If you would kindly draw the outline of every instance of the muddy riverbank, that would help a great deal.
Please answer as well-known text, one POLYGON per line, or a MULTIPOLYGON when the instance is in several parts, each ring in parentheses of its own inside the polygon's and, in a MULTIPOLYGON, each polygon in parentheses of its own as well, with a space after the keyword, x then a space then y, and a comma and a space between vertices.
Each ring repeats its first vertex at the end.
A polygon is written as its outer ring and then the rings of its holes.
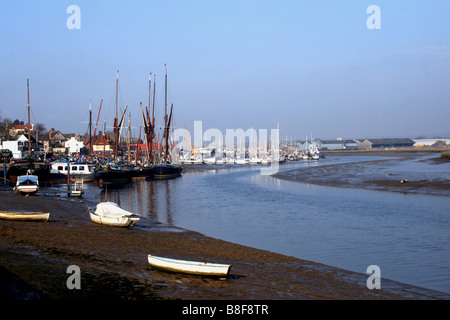
POLYGON ((361 157, 367 156, 371 157, 375 156, 381 159, 375 160, 342 163, 284 170, 277 173, 273 177, 286 180, 327 186, 365 189, 395 192, 450 196, 450 180, 447 176, 449 171, 450 160, 440 158, 440 153, 396 152, 333 152, 326 155, 330 157, 344 157, 357 155, 361 157))
POLYGON ((364 299, 450 299, 448 294, 399 283, 383 279, 381 290, 369 290, 366 285, 368 275, 351 272, 333 267, 211 238, 198 233, 166 226, 144 218, 134 228, 116 228, 92 223, 87 212, 88 203, 76 199, 43 197, 26 197, 4 192, 0 194, 0 210, 51 210, 49 222, 25 222, 0 220, 0 295, 1 299, 24 300, 168 300, 176 299, 189 300, 241 300, 254 299, 277 300, 298 300, 329 299, 333 300, 364 299), (232 264, 231 276, 224 281, 199 277, 170 274, 153 270, 147 263, 148 253, 169 257, 232 264), (81 290, 69 289, 66 284, 69 275, 66 269, 72 265, 79 266, 81 273, 81 290))

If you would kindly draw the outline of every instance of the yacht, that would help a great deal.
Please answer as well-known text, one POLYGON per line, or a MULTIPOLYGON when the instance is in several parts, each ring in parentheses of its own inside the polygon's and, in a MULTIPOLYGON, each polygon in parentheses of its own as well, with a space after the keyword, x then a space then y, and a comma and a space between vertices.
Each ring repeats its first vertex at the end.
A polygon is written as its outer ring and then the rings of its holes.
POLYGON ((79 180, 83 180, 85 182, 96 181, 95 177, 94 170, 96 166, 94 163, 82 162, 75 162, 71 163, 65 162, 54 162, 51 164, 50 175, 50 180, 57 180, 66 181, 69 173, 71 179, 79 180))

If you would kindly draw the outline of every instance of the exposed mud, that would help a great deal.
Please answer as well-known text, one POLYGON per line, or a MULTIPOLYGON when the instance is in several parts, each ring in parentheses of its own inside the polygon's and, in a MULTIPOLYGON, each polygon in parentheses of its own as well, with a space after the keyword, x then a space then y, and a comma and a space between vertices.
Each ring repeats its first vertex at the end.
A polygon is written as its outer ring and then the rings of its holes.
POLYGON ((27 222, 0 220, 0 295, 1 299, 24 300, 94 300, 98 299, 119 300, 169 300, 173 299, 192 300, 236 300, 259 299, 275 300, 328 299, 450 299, 448 294, 384 280, 381 290, 369 290, 366 285, 368 275, 356 273, 329 266, 214 239, 191 231, 167 227, 143 217, 136 227, 128 228, 109 227, 92 223, 87 212, 88 203, 70 198, 26 197, 8 193, 0 193, 0 210, 51 210, 49 222, 27 222), (225 280, 166 273, 154 270, 147 264, 147 253, 175 258, 232 264, 231 275, 225 280), (71 274, 66 271, 70 265, 77 265, 81 271, 81 289, 68 289, 66 282, 71 274))
MULTIPOLYGON (((368 161, 352 162, 324 165, 281 171, 274 175, 273 177, 286 180, 327 186, 365 189, 396 192, 450 196, 450 181, 447 177, 442 177, 437 173, 433 174, 430 179, 428 172, 421 172, 421 169, 431 165, 436 167, 443 166, 448 167, 449 163, 446 159, 442 159, 438 156, 423 160, 419 158, 420 154, 414 153, 386 153, 367 153, 365 155, 385 157, 381 159, 368 161), (404 172, 403 168, 399 164, 408 161, 418 169, 404 172)), ((332 153, 333 156, 341 156, 345 154, 332 153)), ((354 155, 351 152, 344 155, 354 155)), ((359 154, 362 158, 364 154, 359 154)))

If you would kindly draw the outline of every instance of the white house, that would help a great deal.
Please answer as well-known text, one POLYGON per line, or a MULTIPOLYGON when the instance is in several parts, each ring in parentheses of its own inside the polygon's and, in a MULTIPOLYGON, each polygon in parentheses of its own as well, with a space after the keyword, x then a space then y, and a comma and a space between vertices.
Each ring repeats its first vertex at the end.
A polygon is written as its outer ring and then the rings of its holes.
POLYGON ((2 148, 5 149, 9 149, 13 154, 13 158, 15 159, 19 159, 23 157, 24 156, 23 152, 25 151, 28 152, 28 140, 26 136, 22 134, 17 140, 11 141, 3 141, 2 144, 2 148))
POLYGON ((75 137, 71 137, 68 141, 65 142, 65 147, 68 151, 68 154, 73 154, 80 153, 81 148, 85 147, 84 146, 84 143, 81 141, 76 140, 75 137))

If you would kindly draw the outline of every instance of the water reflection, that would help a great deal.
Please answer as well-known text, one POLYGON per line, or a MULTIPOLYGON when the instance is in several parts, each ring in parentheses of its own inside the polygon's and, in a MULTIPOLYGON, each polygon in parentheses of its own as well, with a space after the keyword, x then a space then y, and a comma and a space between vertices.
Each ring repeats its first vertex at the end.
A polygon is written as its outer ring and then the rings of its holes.
MULTIPOLYGON (((158 190, 153 182, 149 182, 144 185, 146 189, 147 198, 142 200, 145 200, 146 206, 146 210, 143 214, 149 218, 155 220, 160 221, 159 217, 158 202, 164 200, 163 198, 157 196, 156 193, 158 190)), ((161 182, 163 181, 159 181, 157 182, 161 182)))

